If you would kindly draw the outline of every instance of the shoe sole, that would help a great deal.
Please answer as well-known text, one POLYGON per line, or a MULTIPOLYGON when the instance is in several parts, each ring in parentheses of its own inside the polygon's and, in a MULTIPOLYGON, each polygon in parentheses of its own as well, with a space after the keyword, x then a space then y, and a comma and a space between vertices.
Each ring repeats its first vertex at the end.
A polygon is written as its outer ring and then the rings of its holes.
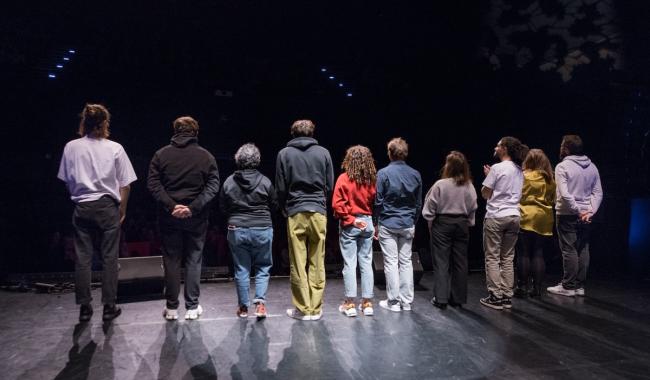
POLYGON ((286 314, 288 317, 293 319, 305 321, 312 320, 312 317, 308 315, 298 316, 296 316, 289 311, 287 311, 286 314))
POLYGON ((547 292, 551 294, 564 296, 567 297, 574 297, 576 296, 575 292, 574 294, 568 294, 566 293, 553 291, 547 290, 547 292))
POLYGON ((482 300, 478 301, 484 306, 497 310, 503 310, 504 307, 501 305, 495 305, 488 303, 482 301, 482 300))
POLYGON ((365 312, 362 310, 361 309, 360 313, 366 316, 373 316, 374 314, 374 310, 369 312, 365 312))
POLYGON ((401 308, 397 309, 393 309, 389 306, 384 306, 380 305, 381 308, 394 312, 401 312, 402 310, 401 308))

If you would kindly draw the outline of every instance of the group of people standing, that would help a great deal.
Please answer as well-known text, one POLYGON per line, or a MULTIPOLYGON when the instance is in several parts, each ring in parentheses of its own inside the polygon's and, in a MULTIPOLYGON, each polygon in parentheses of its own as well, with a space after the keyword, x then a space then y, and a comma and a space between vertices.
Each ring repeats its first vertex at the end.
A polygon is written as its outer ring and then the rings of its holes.
MULTIPOLYGON (((341 166, 342 173, 334 182, 334 169, 330 153, 314 139, 315 124, 309 120, 297 120, 291 127, 292 138, 277 156, 275 181, 257 171, 261 161, 260 151, 253 143, 240 146, 234 157, 237 169, 221 185, 215 157, 198 145, 199 124, 188 115, 174 120, 172 142, 155 153, 150 163, 147 186, 156 201, 163 254, 166 304, 162 316, 168 320, 178 320, 181 268, 184 263, 185 320, 197 319, 204 311, 199 303, 201 263, 211 201, 216 198, 228 222, 228 243, 233 257, 238 304, 236 314, 245 319, 251 306, 259 319, 267 316, 266 299, 272 259, 273 214, 282 214, 287 222, 292 308, 285 311, 293 319, 314 321, 322 318, 325 271, 324 264, 328 200, 331 195, 332 212, 339 221, 339 244, 344 263, 345 295, 338 310, 346 316, 373 315, 374 283, 372 264, 372 242, 377 239, 383 254, 387 296, 378 306, 396 312, 411 310, 414 294, 411 248, 420 213, 428 221, 434 266, 434 296, 431 302, 437 307, 456 306, 467 302, 467 251, 470 226, 474 226, 477 198, 466 157, 458 151, 450 152, 441 171, 441 179, 432 186, 422 204, 422 180, 419 172, 406 164, 408 145, 402 138, 394 138, 386 144, 390 164, 377 172, 371 150, 358 144, 347 150, 341 166), (255 272, 255 296, 250 304, 250 273, 255 272), (357 300, 357 265, 361 274, 361 298, 357 300)), ((564 136, 561 149, 563 157, 553 176, 548 159, 540 149, 529 149, 513 137, 504 137, 494 150, 501 163, 483 168, 486 176, 481 193, 488 203, 483 235, 489 296, 480 303, 495 309, 510 308, 512 295, 539 295, 543 277, 543 236, 552 235, 555 186, 557 180, 557 229, 566 269, 562 283, 547 290, 562 295, 582 295, 588 262, 588 226, 603 197, 597 170, 582 153, 582 144, 578 136, 564 136), (519 276, 514 290, 513 257, 517 241, 519 276), (531 259, 534 273, 531 291, 527 287, 531 259)), ((102 104, 87 104, 82 112, 78 138, 65 146, 58 176, 67 186, 75 206, 74 216, 76 263, 76 298, 82 322, 91 320, 90 263, 96 247, 103 257, 102 289, 103 319, 108 322, 121 314, 116 303, 119 226, 125 217, 130 185, 137 178, 123 147, 108 139, 110 114, 102 104)))

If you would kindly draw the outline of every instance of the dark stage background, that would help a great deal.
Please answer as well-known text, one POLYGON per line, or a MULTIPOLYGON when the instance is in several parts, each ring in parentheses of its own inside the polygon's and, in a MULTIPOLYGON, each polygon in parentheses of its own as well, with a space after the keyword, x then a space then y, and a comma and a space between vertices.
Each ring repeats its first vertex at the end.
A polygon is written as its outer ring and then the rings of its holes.
MULTIPOLYGON (((263 157, 262 172, 273 179, 275 155, 289 139, 289 126, 296 118, 310 118, 317 124, 316 137, 329 150, 338 166, 347 147, 359 143, 372 148, 379 169, 388 163, 384 144, 393 136, 403 136, 410 145, 409 163, 422 173, 426 191, 435 181, 446 152, 455 148, 468 154, 478 189, 483 178, 481 166, 492 161, 492 149, 501 136, 515 135, 531 147, 543 148, 555 165, 562 135, 575 132, 584 138, 587 153, 600 169, 606 199, 594 222, 592 268, 597 271, 626 270, 631 198, 650 197, 648 138, 650 119, 650 58, 648 24, 650 6, 642 2, 605 1, 515 0, 432 2, 417 5, 395 2, 306 2, 200 1, 187 3, 176 1, 142 2, 27 2, 2 6, 0 29, 0 79, 2 83, 2 195, 0 199, 1 273, 64 271, 74 268, 69 258, 72 208, 64 184, 55 178, 64 144, 75 137, 79 113, 85 102, 103 102, 112 112, 112 138, 124 146, 140 179, 134 183, 124 230, 125 242, 156 241, 154 204, 146 189, 147 164, 155 151, 170 141, 172 120, 181 115, 192 115, 201 123, 200 143, 217 157, 222 181, 233 172, 232 156, 239 145, 251 141, 260 147, 263 157)), ((228 259, 223 246, 224 220, 215 212, 205 260, 206 265, 224 265, 228 259)), ((480 214, 472 232, 470 258, 473 268, 482 266, 480 214)), ((331 224, 327 261, 338 262, 335 224, 331 224)), ((417 250, 429 245, 426 226, 420 222, 416 239, 417 250)), ((281 223, 276 224, 277 255, 281 255, 285 232, 281 223)), ((558 253, 551 242, 548 260, 558 263, 558 253)), ((635 264, 647 268, 647 258, 635 264)))

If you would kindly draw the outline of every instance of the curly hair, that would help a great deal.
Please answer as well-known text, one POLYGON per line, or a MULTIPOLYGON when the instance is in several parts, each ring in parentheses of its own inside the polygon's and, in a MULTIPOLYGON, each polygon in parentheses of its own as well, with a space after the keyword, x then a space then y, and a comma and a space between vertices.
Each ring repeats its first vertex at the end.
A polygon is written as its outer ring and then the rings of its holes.
POLYGON ((93 137, 108 138, 110 134, 109 127, 111 115, 106 107, 100 104, 86 104, 80 115, 80 123, 78 133, 81 136, 91 135, 93 137))
POLYGON ((294 138, 299 137, 313 137, 315 128, 315 124, 310 120, 296 120, 291 127, 291 134, 294 138))
POLYGON ((510 136, 505 136, 500 141, 500 145, 506 148, 507 153, 511 159, 516 165, 521 166, 529 150, 528 145, 522 144, 520 140, 514 137, 510 136))
POLYGON ((237 151, 234 157, 237 168, 242 169, 255 169, 260 166, 261 156, 259 149, 252 143, 248 143, 241 146, 237 151))
POLYGON ((359 184, 374 184, 376 181, 376 173, 377 173, 374 161, 371 151, 366 146, 356 145, 347 149, 345 157, 342 163, 341 167, 352 181, 359 184))

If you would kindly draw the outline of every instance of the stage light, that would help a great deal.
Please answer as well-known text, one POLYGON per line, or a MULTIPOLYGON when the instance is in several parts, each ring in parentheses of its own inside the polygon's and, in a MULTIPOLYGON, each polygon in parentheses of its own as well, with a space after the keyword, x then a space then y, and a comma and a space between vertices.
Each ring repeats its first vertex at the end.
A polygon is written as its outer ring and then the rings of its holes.
POLYGON ((325 72, 328 70, 325 68, 321 68, 321 72, 325 72))
POLYGON ((48 78, 52 79, 56 78, 56 75, 54 74, 48 74, 48 78))
POLYGON ((343 87, 344 86, 343 83, 339 83, 338 85, 339 87, 343 87))
POLYGON ((64 62, 65 61, 69 61, 70 59, 67 57, 63 57, 64 62))
POLYGON ((74 50, 68 50, 69 53, 74 54, 77 52, 74 50))
POLYGON ((330 81, 331 80, 335 79, 335 77, 333 76, 329 76, 330 81))
POLYGON ((64 67, 62 66, 64 65, 58 64, 57 63, 56 68, 60 69, 64 67))
POLYGON ((352 97, 353 94, 351 93, 347 93, 346 96, 348 97, 352 97))

